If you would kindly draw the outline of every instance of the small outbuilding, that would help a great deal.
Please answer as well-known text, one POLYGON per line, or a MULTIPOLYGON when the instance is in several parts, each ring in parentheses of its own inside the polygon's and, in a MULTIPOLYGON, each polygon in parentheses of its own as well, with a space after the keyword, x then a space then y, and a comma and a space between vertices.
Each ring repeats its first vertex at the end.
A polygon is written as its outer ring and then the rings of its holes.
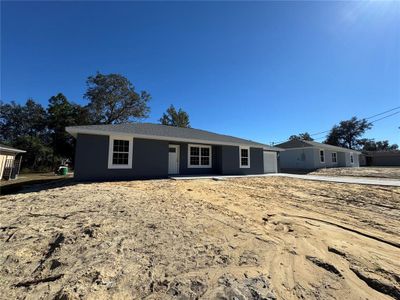
POLYGON ((360 157, 360 165, 365 166, 400 166, 400 151, 398 150, 392 150, 388 151, 369 151, 363 152, 361 156, 360 157))
POLYGON ((313 170, 321 168, 340 167, 359 167, 359 158, 360 152, 350 149, 330 145, 311 141, 294 139, 277 145, 276 146, 286 150, 280 153, 280 158, 279 163, 281 170, 313 170))
POLYGON ((277 154, 281 149, 249 140, 192 128, 184 128, 147 123, 128 123, 126 124, 78 126, 67 127, 66 131, 76 138, 76 148, 74 172, 74 177, 78 180, 99 180, 165 178, 169 176, 184 175, 244 175, 277 172, 277 154))
POLYGON ((0 144, 0 179, 14 179, 18 176, 21 166, 22 154, 27 152, 26 151, 14 148, 4 145, 0 144))

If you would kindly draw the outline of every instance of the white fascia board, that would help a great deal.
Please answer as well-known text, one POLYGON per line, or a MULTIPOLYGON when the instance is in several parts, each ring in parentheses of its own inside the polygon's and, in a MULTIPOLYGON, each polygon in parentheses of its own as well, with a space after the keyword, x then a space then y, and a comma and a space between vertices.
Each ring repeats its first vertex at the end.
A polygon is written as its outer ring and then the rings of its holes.
POLYGON ((0 151, 2 152, 15 153, 26 153, 26 151, 24 150, 14 149, 2 147, 0 147, 0 151))
POLYGON ((271 147, 273 148, 263 148, 263 151, 266 152, 279 152, 286 151, 287 149, 275 147, 271 147))
MULTIPOLYGON (((79 129, 72 127, 66 127, 66 131, 76 138, 78 133, 79 134, 106 135, 107 136, 114 135, 146 139, 167 141, 176 142, 183 142, 199 144, 216 145, 236 146, 240 147, 240 146, 256 148, 261 148, 266 149, 262 145, 258 146, 256 145, 235 143, 221 142, 206 140, 195 139, 179 138, 152 135, 134 134, 120 132, 86 129, 79 129)), ((278 152, 282 150, 267 149, 267 151, 271 151, 278 152)))

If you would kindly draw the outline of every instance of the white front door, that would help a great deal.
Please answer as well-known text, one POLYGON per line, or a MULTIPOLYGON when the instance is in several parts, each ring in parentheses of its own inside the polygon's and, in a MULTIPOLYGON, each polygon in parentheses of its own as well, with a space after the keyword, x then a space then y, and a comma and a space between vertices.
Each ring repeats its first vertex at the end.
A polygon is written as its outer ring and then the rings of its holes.
POLYGON ((263 160, 264 158, 264 173, 276 173, 277 171, 277 156, 276 152, 266 151, 264 151, 263 160))
POLYGON ((179 145, 169 145, 169 159, 168 170, 168 174, 179 174, 179 145))

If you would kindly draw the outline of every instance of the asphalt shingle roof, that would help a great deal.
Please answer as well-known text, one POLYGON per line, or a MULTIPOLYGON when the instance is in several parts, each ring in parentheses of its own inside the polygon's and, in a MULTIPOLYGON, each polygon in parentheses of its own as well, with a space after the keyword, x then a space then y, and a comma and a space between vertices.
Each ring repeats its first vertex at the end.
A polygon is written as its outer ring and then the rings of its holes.
POLYGON ((322 143, 314 142, 316 141, 296 140, 292 140, 276 145, 277 147, 285 149, 295 148, 306 147, 315 147, 334 151, 349 152, 355 152, 360 153, 358 151, 346 148, 331 145, 322 143))
POLYGON ((220 143, 231 144, 246 145, 256 147, 261 147, 267 150, 279 151, 280 149, 275 147, 271 147, 267 145, 249 140, 231 136, 219 134, 203 130, 191 128, 185 128, 148 123, 125 123, 123 124, 99 125, 91 125, 66 127, 66 129, 70 134, 89 132, 107 133, 124 134, 140 135, 152 137, 155 139, 158 137, 170 138, 174 140, 196 140, 204 142, 207 141, 215 144, 220 143))

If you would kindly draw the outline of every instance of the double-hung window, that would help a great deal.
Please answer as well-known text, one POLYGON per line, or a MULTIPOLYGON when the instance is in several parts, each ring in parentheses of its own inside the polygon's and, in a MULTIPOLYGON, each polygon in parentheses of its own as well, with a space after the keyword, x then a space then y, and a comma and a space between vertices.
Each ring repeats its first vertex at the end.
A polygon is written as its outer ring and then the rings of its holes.
POLYGON ((211 168, 212 166, 212 161, 211 163, 212 158, 211 151, 212 150, 211 146, 205 145, 189 145, 188 154, 188 167, 191 168, 211 168))
POLYGON ((324 150, 320 150, 320 161, 321 163, 325 163, 325 159, 324 150))
POLYGON ((332 152, 332 163, 337 163, 337 153, 336 152, 332 152))
POLYGON ((240 168, 250 168, 250 148, 248 147, 239 147, 239 154, 240 164, 240 168))
POLYGON ((132 168, 132 139, 120 137, 110 137, 109 142, 109 155, 108 168, 132 168))

